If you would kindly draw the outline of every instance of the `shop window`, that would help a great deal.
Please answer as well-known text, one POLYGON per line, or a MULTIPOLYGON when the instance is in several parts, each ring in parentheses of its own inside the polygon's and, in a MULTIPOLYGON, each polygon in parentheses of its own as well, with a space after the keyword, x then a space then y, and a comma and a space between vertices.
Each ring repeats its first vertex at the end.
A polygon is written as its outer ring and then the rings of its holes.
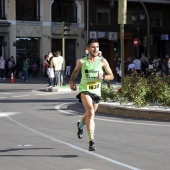
POLYGON ((109 25, 110 23, 110 10, 108 9, 97 9, 97 13, 96 14, 97 20, 96 24, 99 25, 109 25))
POLYGON ((5 0, 0 0, 0 18, 1 20, 5 20, 6 19, 5 12, 5 0))
POLYGON ((28 57, 28 58, 32 56, 40 58, 39 57, 39 38, 35 38, 31 37, 29 38, 16 38, 16 57, 20 59, 22 59, 26 57, 28 57))
POLYGON ((39 21, 40 19, 40 0, 16 0, 16 20, 29 21, 39 21))
POLYGON ((52 22, 63 22, 63 21, 71 23, 77 23, 77 8, 74 0, 69 0, 71 1, 65 0, 55 0, 52 5, 52 22))

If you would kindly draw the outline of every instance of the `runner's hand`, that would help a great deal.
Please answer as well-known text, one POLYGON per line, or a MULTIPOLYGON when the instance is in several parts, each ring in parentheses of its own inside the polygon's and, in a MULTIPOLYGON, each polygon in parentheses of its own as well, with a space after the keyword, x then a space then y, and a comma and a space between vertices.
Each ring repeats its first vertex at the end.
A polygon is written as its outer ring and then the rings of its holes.
POLYGON ((76 83, 75 85, 73 82, 69 82, 70 89, 74 91, 78 90, 77 89, 76 83))

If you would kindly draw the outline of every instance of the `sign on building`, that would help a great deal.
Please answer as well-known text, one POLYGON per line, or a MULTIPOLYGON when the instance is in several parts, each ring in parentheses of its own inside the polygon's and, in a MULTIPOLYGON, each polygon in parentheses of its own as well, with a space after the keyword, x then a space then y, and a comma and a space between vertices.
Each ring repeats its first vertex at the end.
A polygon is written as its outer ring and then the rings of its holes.
POLYGON ((97 38, 97 33, 94 31, 90 31, 90 39, 93 38, 97 39, 95 38, 97 38))
POLYGON ((109 32, 109 40, 116 41, 117 41, 117 32, 109 32))

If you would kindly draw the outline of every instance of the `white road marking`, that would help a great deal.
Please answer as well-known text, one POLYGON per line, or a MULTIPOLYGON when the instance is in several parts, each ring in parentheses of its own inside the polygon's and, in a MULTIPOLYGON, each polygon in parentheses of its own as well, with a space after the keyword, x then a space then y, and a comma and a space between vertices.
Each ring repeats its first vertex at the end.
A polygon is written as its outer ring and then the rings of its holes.
POLYGON ((96 170, 94 169, 86 168, 88 169, 77 169, 80 170, 96 170))
POLYGON ((18 112, 0 112, 0 117, 4 117, 14 115, 20 113, 18 112))
POLYGON ((21 97, 27 97, 31 95, 21 95, 19 96, 11 96, 14 97, 18 98, 21 97))
POLYGON ((5 97, 0 97, 0 99, 7 98, 5 97))
MULTIPOLYGON (((99 120, 111 122, 121 123, 128 124, 141 125, 150 126, 165 127, 170 127, 170 125, 164 125, 157 123, 158 124, 154 123, 142 123, 138 122, 124 121, 114 120, 106 119, 96 118, 94 119, 99 120)), ((70 103, 76 103, 74 102, 67 103, 63 103, 55 107, 55 109, 63 113, 67 114, 71 115, 69 114, 74 115, 78 115, 76 113, 72 113, 64 110, 61 110, 61 106, 70 104, 70 103)), ((80 115, 79 117, 81 117, 80 115)))
POLYGON ((26 144, 23 146, 28 147, 34 146, 31 144, 26 144))
POLYGON ((44 95, 45 96, 46 95, 50 95, 47 93, 38 93, 34 95, 43 96, 44 95))
POLYGON ((32 92, 45 93, 40 91, 34 90, 32 90, 32 92))
POLYGON ((66 145, 74 149, 81 151, 90 155, 92 155, 99 158, 107 161, 111 163, 116 164, 131 170, 141 170, 137 168, 123 163, 112 159, 108 157, 106 157, 96 153, 83 149, 74 145, 63 141, 55 138, 53 137, 38 131, 21 123, 17 121, 6 115, 6 119, 7 118, 13 122, 26 129, 35 133, 40 136, 44 137, 51 140, 52 141, 57 142, 61 144, 66 145))
POLYGON ((6 95, 11 94, 15 94, 13 93, 2 93, 0 94, 6 95))
POLYGON ((20 144, 16 146, 21 147, 29 147, 34 146, 32 144, 28 144, 22 145, 20 144))

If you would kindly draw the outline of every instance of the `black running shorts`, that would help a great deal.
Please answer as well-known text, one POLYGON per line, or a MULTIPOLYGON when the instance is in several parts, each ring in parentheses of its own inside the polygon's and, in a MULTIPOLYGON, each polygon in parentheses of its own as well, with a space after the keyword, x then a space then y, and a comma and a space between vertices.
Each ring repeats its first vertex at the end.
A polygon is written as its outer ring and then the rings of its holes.
POLYGON ((76 97, 80 100, 78 101, 82 103, 81 98, 81 93, 88 95, 92 98, 93 102, 97 104, 100 102, 101 98, 95 94, 88 92, 89 91, 86 91, 79 93, 76 97))

